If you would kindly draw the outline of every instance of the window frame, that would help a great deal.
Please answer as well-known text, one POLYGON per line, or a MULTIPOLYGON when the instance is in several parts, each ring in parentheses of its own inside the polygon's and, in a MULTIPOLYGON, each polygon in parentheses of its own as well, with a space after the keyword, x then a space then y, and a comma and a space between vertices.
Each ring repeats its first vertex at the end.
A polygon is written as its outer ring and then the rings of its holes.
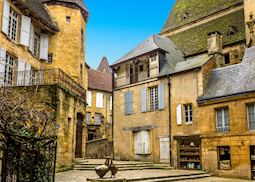
POLYGON ((226 106, 226 107, 215 108, 216 114, 216 132, 219 133, 229 133, 230 131, 230 120, 229 107, 226 106), (228 121, 229 127, 228 125, 228 130, 224 130, 220 131, 218 128, 218 111, 221 110, 222 114, 222 129, 226 129, 227 127, 226 128, 225 115, 225 109, 227 109, 228 113, 228 121))
POLYGON ((103 109, 104 107, 104 94, 101 92, 96 92, 96 108, 103 109), (102 97, 102 102, 101 103, 103 104, 99 106, 98 104, 100 101, 98 101, 99 97, 99 93, 102 97))
POLYGON ((249 111, 249 107, 252 106, 253 106, 254 112, 254 119, 255 117, 255 103, 250 103, 246 104, 247 115, 247 119, 248 131, 251 132, 255 132, 255 126, 254 129, 250 129, 250 118, 249 114, 250 116, 249 111))
POLYGON ((149 87, 149 88, 148 91, 149 89, 148 95, 149 93, 149 109, 150 111, 154 111, 159 110, 159 99, 158 88, 158 84, 157 86, 149 87))
POLYGON ((15 73, 15 69, 16 59, 17 61, 16 57, 11 54, 10 55, 7 51, 6 53, 5 64, 5 70, 3 80, 4 78, 4 84, 11 85, 13 85, 15 73), (12 64, 10 64, 10 61, 12 61, 12 64), (11 79, 9 79, 9 76, 11 76, 11 79), (11 59, 13 60, 10 60, 11 59))
POLYGON ((99 126, 101 126, 103 124, 103 120, 102 115, 101 113, 96 112, 94 118, 94 125, 99 126), (97 116, 99 116, 100 121, 100 125, 97 121, 97 116))
POLYGON ((229 146, 217 146, 217 159, 218 167, 217 165, 218 170, 232 170, 232 166, 231 153, 231 147, 229 146), (220 157, 220 148, 229 148, 229 152, 230 156, 229 158, 230 162, 230 168, 228 169, 221 169, 220 166, 220 160, 221 162, 220 157))
POLYGON ((193 109, 192 104, 184 104, 183 106, 184 108, 184 110, 185 124, 189 125, 187 124, 192 124, 193 122, 193 109), (188 113, 188 116, 186 114, 186 107, 188 107, 188 111, 187 109, 188 113), (188 118, 188 122, 186 119, 188 118))
POLYGON ((15 42, 18 42, 18 35, 19 25, 20 15, 10 6, 9 18, 8 22, 9 20, 8 25, 8 32, 7 37, 11 40, 15 42), (15 20, 16 24, 16 28, 13 24, 15 20), (15 37, 14 38, 12 37, 13 33, 15 33, 15 37), (13 27, 15 27, 15 31, 11 31, 13 30, 13 27), (16 14, 16 18, 14 14, 14 12, 16 14))
POLYGON ((38 35, 35 31, 34 35, 34 39, 33 42, 34 40, 33 52, 33 56, 36 56, 34 57, 39 58, 40 54, 40 35, 38 35))

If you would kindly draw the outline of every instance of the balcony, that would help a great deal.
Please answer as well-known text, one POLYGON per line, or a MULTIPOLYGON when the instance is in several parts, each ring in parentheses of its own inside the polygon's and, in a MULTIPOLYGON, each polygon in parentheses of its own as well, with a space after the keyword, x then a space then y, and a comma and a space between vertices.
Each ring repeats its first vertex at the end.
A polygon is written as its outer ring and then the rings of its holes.
POLYGON ((82 99, 82 101, 86 102, 86 90, 79 84, 75 81, 68 75, 66 73, 59 69, 44 69, 46 70, 33 71, 35 70, 29 71, 20 71, 16 72, 11 71, 3 73, 4 72, 0 73, 0 87, 16 87, 29 86, 52 85, 59 84, 63 86, 73 92, 77 95, 82 99))
POLYGON ((137 69, 136 70, 134 73, 130 72, 132 73, 125 72, 124 74, 118 73, 116 74, 118 75, 115 79, 115 88, 121 87, 122 86, 126 86, 132 84, 138 83, 144 81, 158 77, 159 73, 159 67, 157 66, 155 67, 141 71, 137 69), (122 75, 124 76, 121 76, 122 75))

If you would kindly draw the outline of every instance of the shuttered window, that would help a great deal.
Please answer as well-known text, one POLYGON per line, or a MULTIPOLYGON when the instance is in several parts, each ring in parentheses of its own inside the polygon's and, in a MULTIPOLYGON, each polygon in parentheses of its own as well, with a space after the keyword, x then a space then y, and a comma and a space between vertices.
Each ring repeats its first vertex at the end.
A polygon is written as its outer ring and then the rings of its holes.
POLYGON ((92 103, 92 93, 93 92, 89 91, 87 93, 87 101, 88 107, 91 107, 92 103))
POLYGON ((253 105, 248 105, 248 122, 249 130, 255 130, 255 104, 251 104, 253 105))
POLYGON ((110 110, 112 110, 112 96, 110 96, 110 110))
POLYGON ((16 41, 17 41, 18 25, 18 18, 19 18, 17 13, 11 8, 10 9, 9 17, 8 32, 8 36, 11 40, 16 41))
POLYGON ((31 24, 31 18, 30 18, 26 16, 22 15, 21 24, 20 40, 20 44, 28 47, 29 45, 30 36, 31 24))
POLYGON ((159 104, 158 91, 158 87, 152 87, 149 89, 150 101, 150 109, 151 111, 156 110, 159 108, 159 104))
POLYGON ((188 124, 192 123, 193 118, 192 113, 192 105, 190 104, 188 105, 184 105, 185 119, 186 124, 188 124))
POLYGON ((144 155, 145 154, 150 154, 150 132, 148 131, 141 131, 137 132, 134 132, 134 153, 138 155, 140 154, 144 155))
POLYGON ((132 92, 128 92, 126 93, 125 94, 125 114, 127 115, 128 114, 132 114, 133 112, 133 93, 132 92))
POLYGON ((40 44, 40 39, 38 34, 34 34, 34 40, 33 47, 34 45, 33 50, 34 51, 32 51, 34 56, 35 56, 39 58, 40 44))
POLYGON ((99 108, 103 108, 103 93, 97 92, 96 95, 96 107, 99 108))
POLYGON ((90 125, 91 123, 91 114, 92 113, 88 112, 86 114, 87 125, 90 125))
POLYGON ((176 110, 176 116, 177 118, 176 117, 177 123, 177 125, 182 125, 182 105, 177 105, 176 110))
POLYGON ((217 126, 216 124, 217 132, 223 133, 228 132, 229 132, 230 128, 229 119, 229 113, 228 108, 219 108, 217 109, 216 110, 216 120, 217 126))
POLYGON ((48 60, 48 52, 49 42, 49 38, 47 34, 41 34, 40 37, 40 59, 47 60, 48 60))
POLYGON ((146 105, 147 102, 147 98, 146 100, 147 94, 147 89, 146 88, 142 88, 141 91, 141 110, 142 112, 146 112, 147 110, 147 103, 146 105))
POLYGON ((18 69, 17 76, 17 86, 22 86, 24 85, 25 77, 25 61, 20 59, 18 61, 18 67, 17 71, 18 69))
POLYGON ((14 76, 14 69, 15 59, 12 55, 8 54, 6 54, 5 70, 4 81, 4 83, 8 85, 12 85, 14 76))
POLYGON ((101 125, 102 123, 102 114, 98 113, 95 113, 95 125, 101 125))

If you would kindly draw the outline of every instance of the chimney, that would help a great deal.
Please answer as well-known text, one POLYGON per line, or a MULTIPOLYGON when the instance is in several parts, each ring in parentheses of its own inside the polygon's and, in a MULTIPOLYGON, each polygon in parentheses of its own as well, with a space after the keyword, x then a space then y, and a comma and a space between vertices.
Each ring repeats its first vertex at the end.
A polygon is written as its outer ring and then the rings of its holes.
POLYGON ((223 67, 225 66, 223 53, 222 52, 223 48, 222 41, 222 35, 221 33, 216 31, 208 34, 208 55, 214 56, 215 62, 215 66, 216 68, 223 67))

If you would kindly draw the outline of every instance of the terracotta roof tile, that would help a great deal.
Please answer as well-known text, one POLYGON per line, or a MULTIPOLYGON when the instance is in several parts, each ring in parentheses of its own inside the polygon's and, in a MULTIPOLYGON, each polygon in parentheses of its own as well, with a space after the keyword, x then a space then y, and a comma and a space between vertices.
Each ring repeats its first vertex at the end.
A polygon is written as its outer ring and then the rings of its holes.
POLYGON ((108 92, 112 92, 112 76, 108 74, 92 69, 88 69, 88 85, 89 89, 95 89, 104 91, 108 92))

